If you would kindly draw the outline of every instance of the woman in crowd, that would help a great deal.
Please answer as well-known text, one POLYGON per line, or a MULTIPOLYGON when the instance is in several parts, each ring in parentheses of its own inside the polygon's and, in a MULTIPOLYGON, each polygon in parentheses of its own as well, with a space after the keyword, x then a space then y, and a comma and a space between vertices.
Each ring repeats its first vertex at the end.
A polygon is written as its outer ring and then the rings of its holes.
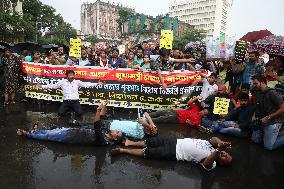
POLYGON ((143 62, 139 65, 133 67, 135 70, 135 68, 139 69, 139 70, 144 72, 145 71, 149 71, 151 70, 150 65, 151 67, 151 62, 150 55, 146 54, 145 53, 143 60, 143 62))
POLYGON ((130 50, 128 52, 128 59, 124 58, 126 59, 123 59, 123 67, 128 68, 132 68, 136 65, 135 60, 135 55, 134 51, 130 50))
POLYGON ((119 57, 119 50, 117 49, 113 49, 112 52, 112 56, 109 60, 109 64, 108 66, 117 69, 115 68, 120 68, 122 65, 122 59, 123 58, 119 57))
POLYGON ((42 63, 42 61, 40 57, 40 53, 38 51, 34 51, 32 62, 35 63, 42 63))
POLYGON ((9 103, 13 104, 15 103, 14 98, 15 98, 15 94, 17 91, 19 87, 19 79, 20 69, 21 71, 20 63, 17 57, 12 54, 11 50, 7 49, 5 49, 4 57, 2 59, 2 63, 4 66, 4 94, 5 100, 4 105, 8 105, 9 103))
POLYGON ((105 50, 101 50, 100 52, 100 56, 99 57, 96 61, 96 65, 99 66, 107 68, 109 63, 109 61, 107 57, 107 54, 105 50))

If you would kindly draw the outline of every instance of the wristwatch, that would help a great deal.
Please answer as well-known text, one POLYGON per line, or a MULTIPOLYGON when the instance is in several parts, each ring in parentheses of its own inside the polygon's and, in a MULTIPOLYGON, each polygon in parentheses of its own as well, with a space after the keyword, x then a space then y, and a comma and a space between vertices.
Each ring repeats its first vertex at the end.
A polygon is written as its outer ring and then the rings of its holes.
POLYGON ((267 118, 269 120, 273 119, 272 118, 271 115, 268 115, 267 118))

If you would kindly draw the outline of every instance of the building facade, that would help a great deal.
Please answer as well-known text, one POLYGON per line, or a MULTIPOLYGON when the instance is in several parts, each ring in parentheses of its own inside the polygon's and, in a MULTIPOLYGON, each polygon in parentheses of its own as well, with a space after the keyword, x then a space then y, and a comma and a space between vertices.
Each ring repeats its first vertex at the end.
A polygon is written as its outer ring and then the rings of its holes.
POLYGON ((81 5, 81 31, 84 35, 89 36, 93 35, 100 39, 109 39, 116 40, 120 37, 121 33, 118 22, 117 21, 119 18, 119 9, 122 6, 116 5, 113 3, 105 2, 98 0, 94 3, 85 3, 81 5))
POLYGON ((170 17, 169 15, 163 16, 159 16, 155 17, 149 16, 142 14, 137 14, 130 17, 129 17, 127 21, 123 23, 122 30, 122 37, 126 38, 129 36, 141 36, 142 39, 151 37, 153 38, 157 38, 161 35, 161 30, 171 30, 174 32, 174 36, 176 37, 180 37, 185 31, 189 31, 193 29, 193 26, 187 23, 180 21, 176 18, 170 17))
POLYGON ((227 34, 229 33, 229 29, 231 13, 232 5, 234 0, 174 0, 170 3, 169 12, 170 17, 176 17, 180 20, 194 26, 195 29, 202 29, 206 31, 209 37, 215 36, 219 36, 224 33, 227 34))

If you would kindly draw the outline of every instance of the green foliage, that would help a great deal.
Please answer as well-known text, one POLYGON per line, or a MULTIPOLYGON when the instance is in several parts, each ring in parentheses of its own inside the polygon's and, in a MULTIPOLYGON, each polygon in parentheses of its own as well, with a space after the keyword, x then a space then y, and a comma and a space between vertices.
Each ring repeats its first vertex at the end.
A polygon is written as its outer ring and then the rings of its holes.
MULTIPOLYGON (((56 10, 52 7, 48 5, 44 5, 41 1, 37 0, 23 0, 23 16, 18 15, 12 12, 11 11, 9 0, 0 0, 4 5, 0 8, 5 9, 0 12, 0 31, 2 39, 3 40, 11 42, 19 40, 25 41, 23 40, 36 41, 36 32, 38 37, 38 42, 45 44, 49 43, 62 44, 68 44, 70 36, 76 36, 76 30, 69 24, 65 22, 63 18, 60 14, 56 14, 56 10), (48 32, 54 35, 48 39, 44 37, 40 37, 43 35, 43 32, 48 32)), ((16 5, 17 0, 12 0, 13 5, 16 5)))
POLYGON ((9 42, 17 41, 18 39, 22 39, 24 35, 25 37, 26 35, 27 41, 30 37, 30 36, 35 34, 35 28, 32 24, 31 26, 31 16, 27 14, 22 17, 20 15, 14 14, 0 13, 0 26, 1 40, 9 42))
POLYGON ((90 42, 93 46, 96 42, 97 44, 100 40, 95 36, 91 36, 86 39, 88 41, 86 42, 90 42))
POLYGON ((118 22, 120 31, 122 32, 122 27, 123 23, 124 23, 132 16, 134 16, 134 14, 132 10, 128 8, 124 7, 120 7, 118 11, 119 17, 117 21, 118 22))
POLYGON ((183 50, 188 43, 191 42, 201 41, 206 38, 206 32, 203 30, 194 30, 190 31, 187 31, 185 32, 179 37, 174 38, 173 44, 173 48, 176 49, 181 49, 183 50))

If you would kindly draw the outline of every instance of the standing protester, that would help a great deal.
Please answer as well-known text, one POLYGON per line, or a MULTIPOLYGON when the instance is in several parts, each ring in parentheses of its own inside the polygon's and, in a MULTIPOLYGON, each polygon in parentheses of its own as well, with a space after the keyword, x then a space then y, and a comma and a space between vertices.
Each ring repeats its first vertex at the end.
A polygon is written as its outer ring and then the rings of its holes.
POLYGON ((98 57, 96 61, 96 65, 99 66, 106 68, 108 68, 109 61, 107 57, 107 53, 106 50, 101 50, 100 52, 100 56, 98 57))
POLYGON ((53 64, 58 65, 64 65, 66 62, 68 58, 69 57, 65 54, 64 53, 64 48, 63 46, 60 46, 59 45, 57 54, 55 53, 51 50, 51 55, 53 58, 52 57, 53 61, 54 59, 53 64))
POLYGON ((202 97, 202 101, 206 100, 208 96, 212 95, 213 94, 218 90, 218 86, 215 84, 217 79, 217 75, 212 73, 211 75, 207 77, 206 75, 201 75, 203 84, 202 89, 202 91, 200 95, 202 97))
POLYGON ((35 63, 42 63, 42 61, 40 57, 40 53, 38 51, 34 51, 32 62, 35 63))
POLYGON ((118 49, 114 49, 112 52, 112 56, 109 60, 109 67, 116 68, 114 69, 119 68, 122 66, 122 59, 123 58, 119 57, 119 51, 118 49))
POLYGON ((142 48, 140 47, 139 47, 136 52, 135 61, 135 65, 133 66, 137 65, 140 65, 143 61, 144 52, 142 48))
POLYGON ((46 50, 45 52, 44 50, 41 55, 41 59, 40 57, 42 63, 45 64, 49 64, 49 60, 47 54, 46 50))
POLYGON ((150 71, 151 69, 150 68, 151 64, 150 55, 146 54, 144 56, 143 62, 139 65, 136 66, 139 70, 144 71, 150 71))
POLYGON ((77 80, 73 79, 75 78, 75 72, 72 70, 67 70, 66 73, 67 79, 63 79, 59 81, 59 82, 55 84, 41 85, 37 84, 37 88, 48 89, 54 89, 61 88, 62 90, 63 98, 63 102, 60 107, 58 112, 59 116, 63 116, 70 110, 74 111, 77 115, 77 116, 81 116, 82 115, 82 111, 79 99, 79 94, 78 89, 81 87, 87 88, 94 87, 98 85, 100 85, 103 83, 96 83, 84 82, 77 80))
POLYGON ((21 68, 20 63, 17 57, 13 55, 10 49, 5 49, 4 57, 2 59, 2 63, 4 67, 4 95, 5 99, 4 106, 9 104, 9 101, 12 105, 13 104, 15 103, 14 98, 15 98, 15 94, 17 91, 19 87, 19 77, 21 68))
POLYGON ((161 73, 163 71, 173 71, 174 65, 174 63, 191 63, 194 61, 191 59, 178 59, 170 58, 169 53, 170 53, 167 49, 163 48, 159 50, 159 55, 157 58, 156 56, 153 58, 156 58, 152 63, 150 67, 152 71, 153 70, 156 71, 158 75, 161 82, 161 84, 164 89, 168 87, 167 86, 165 83, 161 73))
POLYGON ((258 59, 257 54, 258 56, 257 52, 250 52, 249 55, 249 59, 245 61, 242 65, 242 84, 250 84, 252 87, 252 76, 256 75, 261 74, 263 73, 263 69, 262 65, 258 64, 258 59))
POLYGON ((84 49, 82 49, 81 53, 81 57, 79 59, 79 66, 91 66, 91 63, 88 58, 88 54, 86 50, 84 49))
POLYGON ((284 121, 283 117, 284 111, 284 103, 282 98, 277 94, 275 90, 268 88, 266 84, 266 78, 261 75, 257 75, 252 77, 253 83, 256 89, 255 93, 256 107, 255 116, 254 114, 253 121, 254 121, 253 126, 252 141, 256 143, 260 143, 263 141, 265 148, 269 150, 273 150, 283 145, 284 145, 284 135, 279 132, 284 121))
POLYGON ((128 59, 123 59, 123 67, 127 68, 131 68, 137 64, 135 61, 135 55, 133 51, 131 50, 129 50, 128 53, 128 59))

